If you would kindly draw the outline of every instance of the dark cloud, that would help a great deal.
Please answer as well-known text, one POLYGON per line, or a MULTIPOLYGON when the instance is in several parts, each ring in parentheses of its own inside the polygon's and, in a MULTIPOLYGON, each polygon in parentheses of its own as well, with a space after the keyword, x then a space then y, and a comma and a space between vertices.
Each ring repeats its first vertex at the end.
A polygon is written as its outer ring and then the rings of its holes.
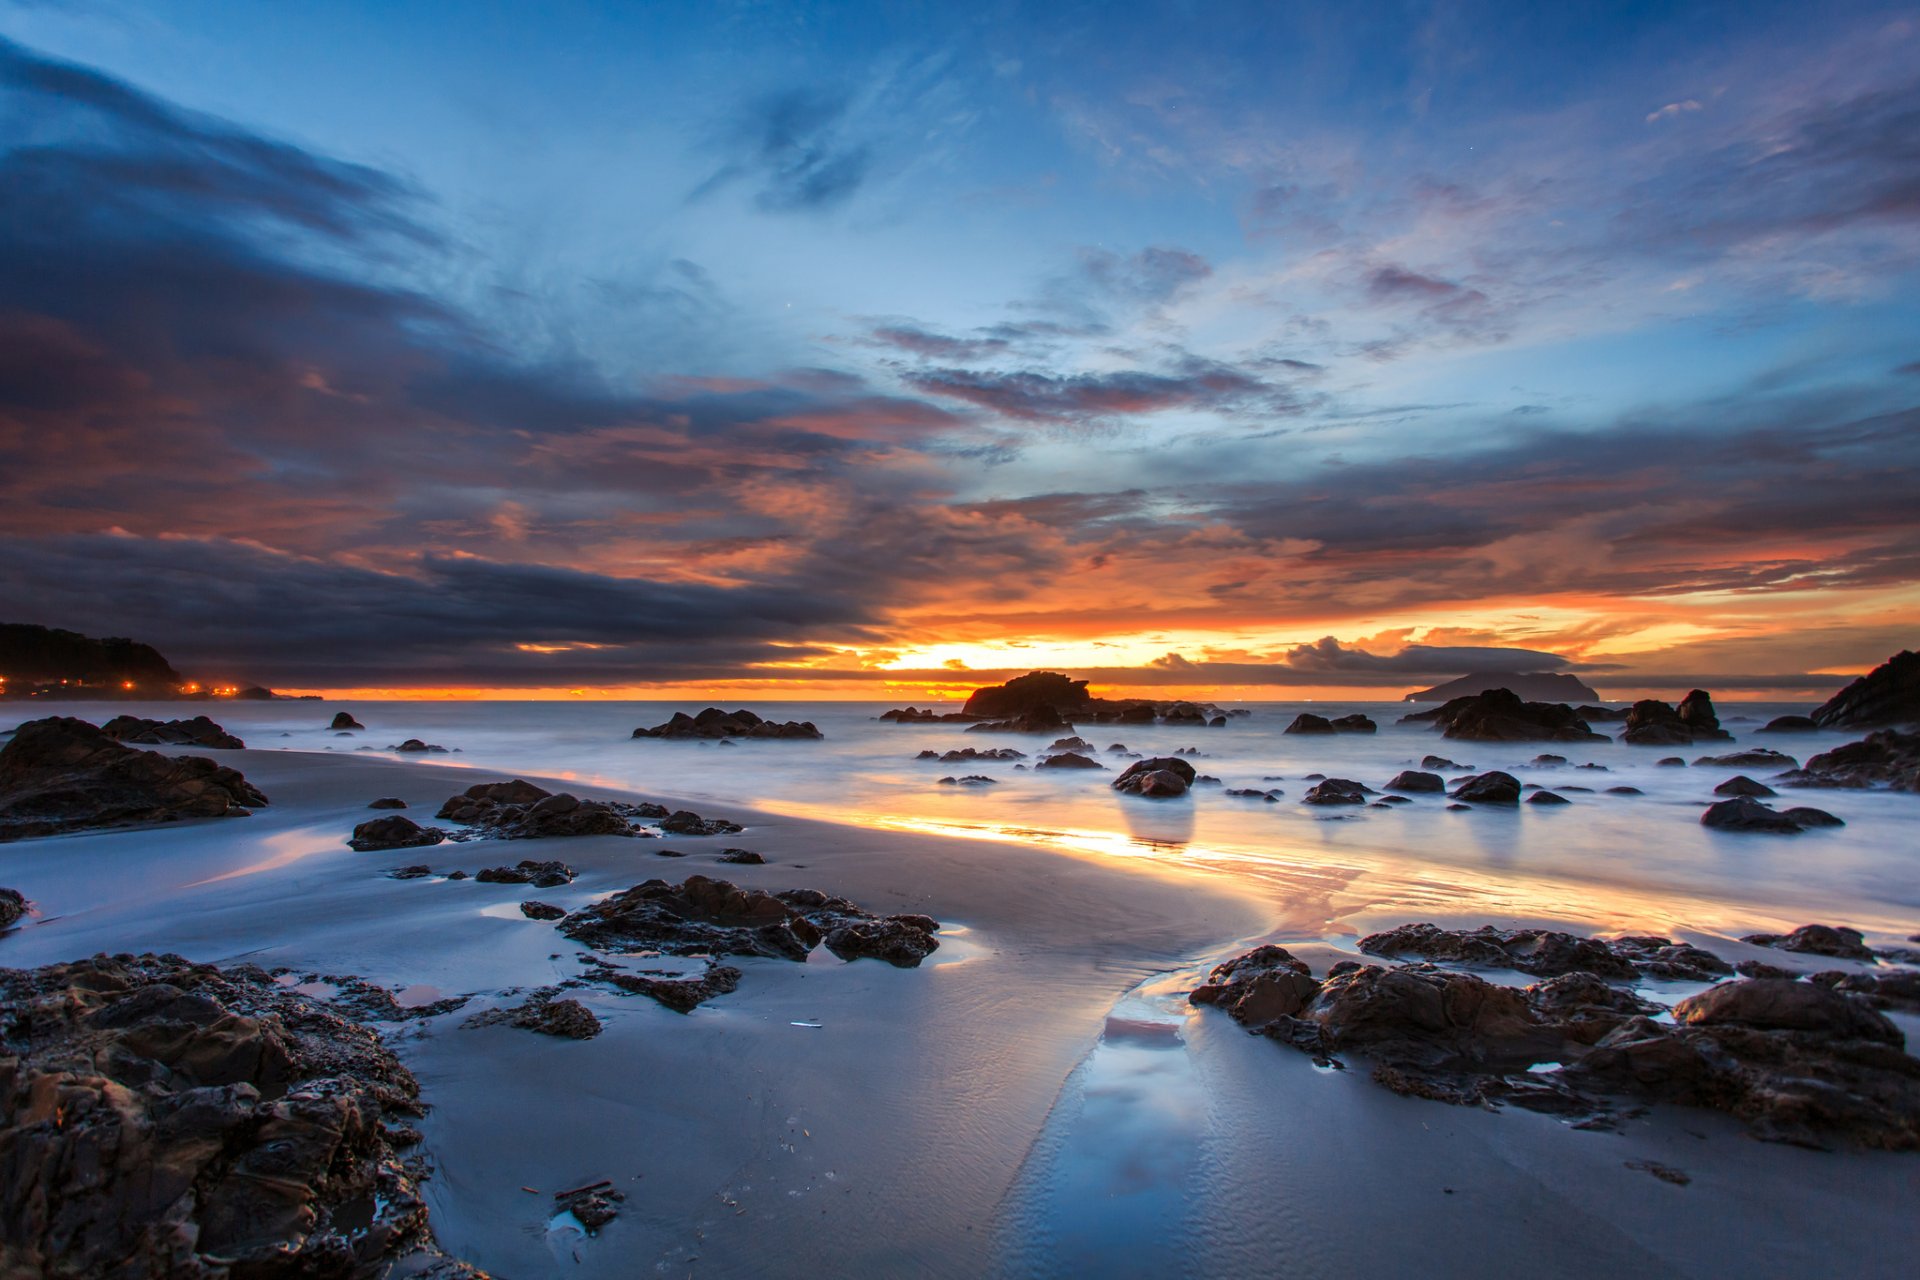
POLYGON ((871 144, 855 137, 848 96, 804 87, 771 94, 747 105, 728 132, 727 145, 732 157, 693 193, 695 200, 733 182, 746 183, 757 206, 767 212, 800 212, 830 209, 848 201, 868 178, 875 158, 871 144))
POLYGON ((1569 660, 1561 655, 1532 650, 1496 647, 1407 645, 1392 655, 1379 655, 1344 644, 1330 635, 1314 643, 1296 646, 1285 654, 1285 664, 1297 671, 1320 673, 1393 673, 1402 677, 1447 677, 1486 672, 1534 672, 1558 670, 1569 666, 1569 660))
POLYGON ((1176 408, 1223 413, 1250 407, 1270 412, 1298 412, 1299 403, 1291 391, 1231 365, 1188 357, 1176 361, 1167 374, 1135 370, 1101 374, 1058 375, 1032 370, 1006 372, 937 368, 906 374, 906 383, 922 393, 965 401, 1005 417, 1023 421, 1082 421, 1156 413, 1176 408))
POLYGON ((909 324, 879 326, 871 331, 870 340, 879 345, 902 350, 923 358, 960 362, 976 362, 1003 355, 1012 345, 1012 340, 1004 336, 964 338, 937 333, 909 324))

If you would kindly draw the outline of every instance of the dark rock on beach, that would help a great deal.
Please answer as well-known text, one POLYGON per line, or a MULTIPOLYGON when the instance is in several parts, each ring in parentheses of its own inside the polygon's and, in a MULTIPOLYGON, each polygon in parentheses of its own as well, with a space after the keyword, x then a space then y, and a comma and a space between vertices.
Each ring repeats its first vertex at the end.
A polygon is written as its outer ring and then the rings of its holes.
POLYGON ((915 758, 921 760, 933 760, 942 763, 960 763, 978 761, 1003 761, 1024 759, 1027 754, 1011 747, 982 749, 967 747, 939 753, 929 750, 920 752, 915 758))
POLYGON ((432 846, 447 839, 447 833, 440 828, 422 827, 407 817, 394 815, 360 823, 354 829, 347 843, 356 850, 367 851, 432 846))
POLYGON ((1631 745, 1650 746, 1683 746, 1705 741, 1730 740, 1732 735, 1721 728, 1707 691, 1695 689, 1675 707, 1657 699, 1645 699, 1635 703, 1627 717, 1621 741, 1631 745))
POLYGON ((995 732, 1037 734, 1057 734, 1074 726, 1051 707, 1042 706, 1011 717, 975 723, 969 726, 967 732, 995 732))
POLYGON ((1452 793, 1452 798, 1458 801, 1470 803, 1510 805, 1519 803, 1521 791, 1520 782, 1511 774, 1497 770, 1480 774, 1465 780, 1452 793))
POLYGON ((1737 775, 1717 785, 1714 789, 1714 794, 1720 796, 1764 798, 1773 797, 1778 794, 1774 789, 1743 775, 1737 775))
POLYGON ((365 726, 356 720, 349 712, 341 711, 335 714, 329 726, 332 731, 347 731, 364 730, 365 726))
POLYGON ((1712 804, 1702 813, 1700 824, 1711 828, 1733 832, 1799 835, 1804 826, 1817 824, 1804 822, 1786 813, 1781 813, 1750 797, 1740 796, 1712 804))
POLYGON ((797 740, 818 740, 825 736, 810 722, 778 722, 767 720, 748 710, 740 709, 730 713, 716 707, 707 707, 693 717, 678 711, 666 722, 651 728, 635 728, 632 738, 686 738, 709 739, 736 738, 797 740))
POLYGON ((1282 731, 1287 734, 1320 734, 1331 735, 1336 731, 1330 719, 1316 714, 1303 712, 1296 715, 1295 719, 1282 731))
POLYGON ((572 882, 576 873, 571 866, 556 860, 523 860, 512 867, 498 867, 483 869, 474 875, 474 880, 479 883, 506 884, 524 884, 539 888, 558 887, 572 882))
POLYGON ((547 903, 532 899, 523 901, 520 905, 521 912, 526 918, 541 921, 550 921, 564 918, 567 913, 566 909, 547 903))
POLYGON ((1692 762, 1694 766, 1726 767, 1735 768, 1751 767, 1789 770, 1798 766, 1794 757, 1766 748, 1749 748, 1735 752, 1699 757, 1692 762))
POLYGON ((1756 731, 1763 733, 1799 733, 1816 731, 1821 727, 1812 717, 1799 715, 1785 715, 1773 719, 1756 731))
POLYGON ((118 741, 133 745, 181 745, 212 749, 245 749, 244 741, 204 715, 191 718, 162 721, 121 714, 101 725, 101 731, 118 741))
POLYGON ((204 817, 244 816, 268 800, 237 771, 198 756, 172 756, 122 745, 88 722, 66 716, 23 723, 0 750, 0 841, 94 828, 204 817))
POLYGON ((1803 768, 1787 775, 1784 780, 1794 786, 1861 789, 1884 786, 1897 791, 1920 792, 1920 734, 1887 729, 1869 733, 1866 738, 1811 757, 1803 768))
POLYGON ((672 813, 661 821, 660 828, 663 833, 692 836, 707 836, 725 834, 737 834, 745 829, 742 825, 725 819, 703 817, 690 811, 680 810, 672 813))
POLYGON ((1115 791, 1152 798, 1172 798, 1185 794, 1196 780, 1196 772, 1190 762, 1176 756, 1144 759, 1134 762, 1110 784, 1115 791))
POLYGON ((1072 751, 1066 751, 1047 756, 1038 761, 1034 767, 1038 769, 1081 769, 1104 770, 1105 766, 1088 757, 1072 751))
POLYGON ((1365 804, 1369 791, 1362 783, 1348 779, 1329 778, 1317 783, 1303 795, 1301 802, 1315 806, 1354 805, 1365 804))
POLYGON ((1865 945, 1863 935, 1856 929, 1809 923, 1785 935, 1760 933, 1745 936, 1742 940, 1751 944, 1772 947, 1786 951, 1863 961, 1873 961, 1875 953, 1865 945))
POLYGON ((8 888, 0 888, 0 930, 10 929, 29 914, 31 904, 19 890, 8 888))
POLYGON ((1527 796, 1526 803, 1546 806, 1565 805, 1572 803, 1563 796, 1551 790, 1538 790, 1527 796))
POLYGON ((418 738, 409 738, 399 744, 389 746, 387 750, 407 754, 448 753, 448 749, 438 744, 429 744, 418 738))
POLYGON ((223 971, 170 956, 95 958, 31 971, 0 970, 0 1017, 8 1057, 0 1081, 0 1169, 0 1253, 8 1275, 218 1280, 380 1276, 404 1256, 410 1269, 479 1276, 442 1258, 434 1247, 416 1169, 397 1155, 420 1112, 417 1083, 372 1032, 289 990, 252 965, 223 971))
POLYGON ((764 865, 768 860, 758 852, 742 848, 728 848, 722 850, 718 858, 720 862, 736 865, 764 865))
POLYGON ((1402 721, 1432 721, 1447 738, 1471 741, 1510 742, 1554 741, 1559 742, 1607 741, 1605 735, 1596 734, 1563 703, 1525 702, 1507 689, 1494 689, 1475 695, 1453 699, 1434 710, 1405 717, 1402 721))
POLYGON ((369 804, 367 808, 381 810, 402 810, 409 807, 404 800, 392 797, 377 799, 369 804))
POLYGON ((582 799, 566 793, 551 793, 532 783, 518 779, 505 783, 477 784, 445 801, 436 817, 474 827, 489 838, 518 839, 604 835, 629 837, 641 834, 638 819, 662 817, 667 813, 663 806, 582 799))
POLYGON ((1444 929, 1429 923, 1404 925, 1392 930, 1363 937, 1356 945, 1362 952, 1392 958, 1405 955, 1520 971, 1538 976, 1553 976, 1582 971, 1605 978, 1630 979, 1637 973, 1631 960, 1615 954, 1603 940, 1579 937, 1559 931, 1535 929, 1499 930, 1489 925, 1473 931, 1444 929))
POLYGON ((1408 770, 1398 774, 1385 785, 1387 790, 1397 792, 1437 793, 1445 791, 1445 783, 1441 776, 1434 773, 1408 770))

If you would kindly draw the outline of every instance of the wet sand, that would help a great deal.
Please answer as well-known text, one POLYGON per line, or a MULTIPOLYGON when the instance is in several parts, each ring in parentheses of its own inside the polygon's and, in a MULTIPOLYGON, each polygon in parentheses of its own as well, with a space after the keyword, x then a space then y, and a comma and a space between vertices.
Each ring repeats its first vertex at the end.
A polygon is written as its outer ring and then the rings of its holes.
MULTIPOLYGON (((25 890, 41 914, 0 941, 0 964, 28 967, 100 951, 176 951, 190 958, 358 976, 402 990, 405 1003, 476 993, 467 1008, 434 1019, 382 1026, 435 1109, 422 1126, 437 1173, 427 1186, 437 1234, 448 1251, 501 1275, 1460 1275, 1524 1266, 1541 1275, 1911 1274, 1920 1158, 1760 1144, 1720 1115, 1662 1108, 1622 1134, 1578 1132, 1551 1118, 1397 1098, 1363 1072, 1317 1070, 1306 1057, 1244 1034, 1221 1014, 1188 1010, 1183 994, 1207 966, 1270 936, 1320 966, 1350 952, 1351 939, 1381 923, 1535 923, 1475 911, 1418 910, 1377 885, 1248 878, 1079 850, 844 826, 714 804, 690 806, 748 826, 739 837, 448 843, 357 854, 343 843, 373 797, 397 795, 424 824, 442 800, 496 774, 436 764, 277 751, 222 752, 274 800, 253 818, 0 845, 0 883, 25 890), (595 986, 572 991, 604 1024, 588 1042, 505 1028, 462 1029, 468 1015, 576 974, 586 948, 522 917, 526 897, 571 908, 653 876, 677 881, 697 871, 762 888, 819 887, 879 911, 924 911, 943 921, 942 949, 919 970, 840 960, 733 960, 746 974, 739 990, 684 1016, 595 986), (521 858, 563 858, 580 873, 561 889, 385 877, 402 864, 471 871, 521 858), (593 1238, 552 1219, 552 1193, 607 1178, 628 1197, 619 1219, 593 1238), (1627 1166, 1646 1159, 1686 1171, 1679 1187, 1627 1166), (761 852, 765 867, 718 864, 723 847, 761 852)), ((1792 959, 1697 930, 1686 934, 1729 958, 1792 959)), ((1446 906, 1444 886, 1423 880, 1418 903, 1446 906)))

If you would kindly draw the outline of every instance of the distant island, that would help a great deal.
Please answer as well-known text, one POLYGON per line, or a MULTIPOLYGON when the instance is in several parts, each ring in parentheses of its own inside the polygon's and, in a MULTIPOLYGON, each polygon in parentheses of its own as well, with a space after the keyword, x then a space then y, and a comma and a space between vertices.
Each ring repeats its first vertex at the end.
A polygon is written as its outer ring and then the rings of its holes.
POLYGON ((1444 702, 1457 697, 1478 695, 1493 689, 1505 688, 1519 696, 1524 702, 1601 702, 1600 694, 1571 674, 1539 672, 1529 673, 1491 672, 1466 675, 1431 688, 1406 694, 1403 702, 1444 702))
POLYGON ((262 686, 193 679, 182 675, 155 647, 124 637, 93 638, 71 631, 30 624, 0 623, 0 698, 155 700, 272 699, 282 696, 262 686))

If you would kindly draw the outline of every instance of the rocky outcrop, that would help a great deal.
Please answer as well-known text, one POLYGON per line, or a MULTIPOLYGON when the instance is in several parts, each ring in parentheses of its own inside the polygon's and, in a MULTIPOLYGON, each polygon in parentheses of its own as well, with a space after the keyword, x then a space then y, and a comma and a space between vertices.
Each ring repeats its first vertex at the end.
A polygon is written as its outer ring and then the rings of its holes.
POLYGON ((1195 781, 1197 772, 1187 760, 1173 756, 1142 759, 1131 764, 1111 784, 1113 790, 1150 798, 1172 798, 1186 794, 1195 781))
POLYGON ((447 838, 447 833, 440 828, 422 827, 410 819, 396 814, 360 823, 354 829, 347 843, 356 850, 368 851, 431 846, 439 843, 447 838))
POLYGON ((1337 778, 1329 778, 1318 782, 1302 796, 1302 802, 1309 805, 1328 806, 1365 804, 1370 791, 1362 784, 1353 780, 1337 778))
POLYGON ((1297 713, 1293 721, 1282 732, 1286 734, 1319 734, 1330 735, 1336 732, 1331 719, 1312 713, 1297 713))
POLYGON ((1698 742, 1731 740, 1732 735, 1721 728, 1709 695, 1705 690, 1692 690, 1676 707, 1655 698, 1636 701, 1627 717, 1621 741, 1631 745, 1648 746, 1671 746, 1690 745, 1698 742))
POLYGON ((1798 763, 1792 756, 1767 748, 1745 748, 1739 751, 1711 756, 1698 757, 1692 762, 1694 766, 1741 768, 1760 768, 1789 770, 1797 767, 1798 763))
POLYGON ((1818 809, 1800 808, 1777 811, 1755 799, 1743 795, 1721 801, 1709 806, 1702 814, 1700 821, 1703 826, 1728 832, 1796 835, 1808 828, 1845 825, 1832 815, 1818 809))
POLYGON ((341 711, 335 714, 329 726, 332 731, 353 731, 364 730, 365 726, 359 722, 349 712, 341 711))
POLYGON ((1875 957, 1874 951, 1865 945, 1863 935, 1856 929, 1809 923, 1785 935, 1760 933, 1745 936, 1742 940, 1751 944, 1772 947, 1786 951, 1871 962, 1875 957))
POLYGON ((1374 1080, 1405 1095, 1492 1108, 1504 1103, 1584 1118, 1586 1128, 1611 1124, 1614 1097, 1715 1107, 1741 1117, 1765 1138, 1815 1145, 1837 1140, 1890 1149, 1920 1149, 1920 1061, 1904 1053, 1898 1029, 1864 999, 1822 984, 1765 979, 1724 982, 1675 1006, 1672 1026, 1653 1020, 1660 1007, 1581 968, 1522 989, 1428 964, 1387 967, 1341 962, 1317 982, 1303 962, 1271 944, 1223 964, 1190 997, 1193 1003, 1220 1007, 1248 1029, 1330 1063, 1356 1053, 1372 1059, 1374 1080))
POLYGON ((472 878, 479 883, 512 884, 528 885, 538 888, 558 887, 572 882, 576 874, 573 868, 564 862, 553 860, 522 860, 513 867, 495 867, 481 870, 472 878))
POLYGON ((959 763, 981 761, 1007 761, 1027 758, 1025 753, 1011 747, 982 749, 969 747, 949 750, 943 753, 927 750, 918 753, 914 759, 936 761, 942 763, 959 763))
POLYGON ((631 837, 642 833, 638 819, 665 817, 668 812, 663 806, 582 799, 566 793, 553 793, 518 778, 508 783, 478 784, 446 800, 435 817, 471 826, 488 838, 513 839, 607 835, 631 837))
POLYGON ((1920 792, 1920 734, 1889 729, 1869 733, 1866 738, 1811 757, 1802 769, 1789 774, 1783 780, 1794 786, 1829 788, 1859 788, 1887 787, 1895 791, 1920 792))
POLYGON ((1778 794, 1775 790, 1744 775, 1737 775, 1717 785, 1714 789, 1714 794, 1721 796, 1763 798, 1773 797, 1778 794))
POLYGON ((1518 804, 1522 788, 1519 782, 1512 774, 1496 770, 1473 776, 1460 784, 1452 794, 1452 798, 1463 803, 1496 804, 1501 805, 1518 804))
POLYGON ((971 724, 967 732, 998 732, 1040 734, 1056 734, 1072 729, 1073 725, 1064 719, 1051 707, 1042 706, 1005 719, 992 720, 971 724))
POLYGON ((388 797, 375 800, 368 805, 368 809, 385 810, 403 810, 409 807, 404 800, 394 797, 388 797))
POLYGON ((1856 729, 1883 726, 1920 724, 1920 654, 1903 650, 1864 676, 1858 678, 1813 712, 1812 718, 1819 727, 1829 729, 1856 729))
POLYGON ((969 697, 963 709, 966 715, 996 719, 1017 718, 1043 709, 1055 713, 1056 719, 1071 719, 1074 714, 1090 709, 1093 700, 1088 692, 1086 680, 1074 680, 1061 673, 1040 671, 1017 677, 1003 684, 976 689, 969 697))
POLYGON ((420 1115, 417 1082, 372 1032, 287 989, 252 965, 223 971, 169 956, 95 958, 31 971, 0 970, 0 1020, 7 1054, 0 1081, 0 1257, 7 1275, 171 1280, 284 1280, 381 1275, 403 1257, 409 1270, 480 1275, 439 1258, 418 1184, 424 1166, 398 1153, 420 1139, 410 1122, 420 1115))
POLYGON ((878 719, 898 723, 936 723, 969 721, 974 718, 962 712, 939 713, 929 709, 924 709, 911 706, 904 708, 890 710, 881 714, 878 719))
POLYGON ((1816 731, 1821 727, 1810 716, 1794 715, 1785 715, 1773 719, 1756 731, 1763 733, 1799 733, 1816 731))
POLYGON ((651 728, 635 728, 632 738, 680 738, 703 739, 740 738, 794 740, 818 740, 825 737, 812 722, 777 722, 763 719, 755 713, 744 709, 728 712, 716 707, 708 707, 694 716, 678 711, 666 722, 651 728))
POLYGON ((742 825, 725 819, 705 818, 691 811, 681 810, 673 812, 660 821, 660 829, 663 833, 690 836, 706 836, 741 833, 745 829, 742 825))
POLYGON ((29 915, 31 904, 19 890, 8 888, 0 888, 0 930, 10 929, 29 915))
POLYGON ((1332 719, 1331 723, 1336 733, 1356 733, 1371 734, 1377 732, 1378 726, 1372 719, 1361 713, 1352 713, 1332 719))
MULTIPOLYGON (((695 874, 679 886, 652 879, 567 916, 558 926, 566 936, 598 949, 628 951, 643 949, 678 956, 753 956, 801 962, 821 943, 842 960, 872 957, 900 967, 916 967, 938 947, 938 921, 916 914, 877 916, 846 900, 805 888, 775 895, 695 874)), ((710 963, 704 975, 673 978, 626 974, 594 977, 685 1012, 712 996, 736 989, 740 970, 710 963)))
POLYGON ((1595 733, 1563 703, 1524 702, 1507 689, 1495 689, 1476 695, 1451 700, 1435 710, 1404 717, 1403 722, 1430 722, 1442 729, 1444 737, 1472 741, 1515 742, 1553 741, 1558 742, 1606 741, 1605 736, 1595 733))
POLYGON ((1438 774, 1413 770, 1407 770, 1399 773, 1386 784, 1386 791, 1393 792, 1434 793, 1444 792, 1445 782, 1438 774))
POLYGON ((1581 972, 1612 980, 1632 980, 1638 975, 1707 982, 1734 972, 1731 966, 1710 952, 1662 937, 1636 935, 1610 941, 1543 929, 1497 929, 1489 925, 1473 931, 1444 929, 1429 923, 1406 925, 1362 938, 1356 945, 1362 952, 1393 958, 1409 955, 1476 966, 1512 969, 1537 976, 1554 977, 1581 972))
POLYGON ((23 723, 0 750, 0 841, 102 827, 162 822, 188 818, 245 816, 268 800, 237 771, 198 756, 171 756, 122 745, 88 722, 66 716, 23 723))
POLYGON ((406 754, 447 754, 449 749, 437 744, 430 744, 418 738, 409 738, 398 744, 388 746, 386 750, 406 754))
POLYGON ((1081 769, 1104 770, 1105 766, 1088 757, 1072 751, 1065 751, 1049 755, 1038 761, 1034 767, 1038 769, 1081 769))
POLYGON ((121 714, 101 725, 101 731, 117 741, 133 745, 181 745, 212 749, 245 749, 244 741, 204 715, 191 718, 162 721, 121 714))
POLYGON ((564 908, 536 900, 531 899, 520 902, 520 910, 523 916, 529 919, 539 921, 552 921, 564 918, 568 913, 564 908))

